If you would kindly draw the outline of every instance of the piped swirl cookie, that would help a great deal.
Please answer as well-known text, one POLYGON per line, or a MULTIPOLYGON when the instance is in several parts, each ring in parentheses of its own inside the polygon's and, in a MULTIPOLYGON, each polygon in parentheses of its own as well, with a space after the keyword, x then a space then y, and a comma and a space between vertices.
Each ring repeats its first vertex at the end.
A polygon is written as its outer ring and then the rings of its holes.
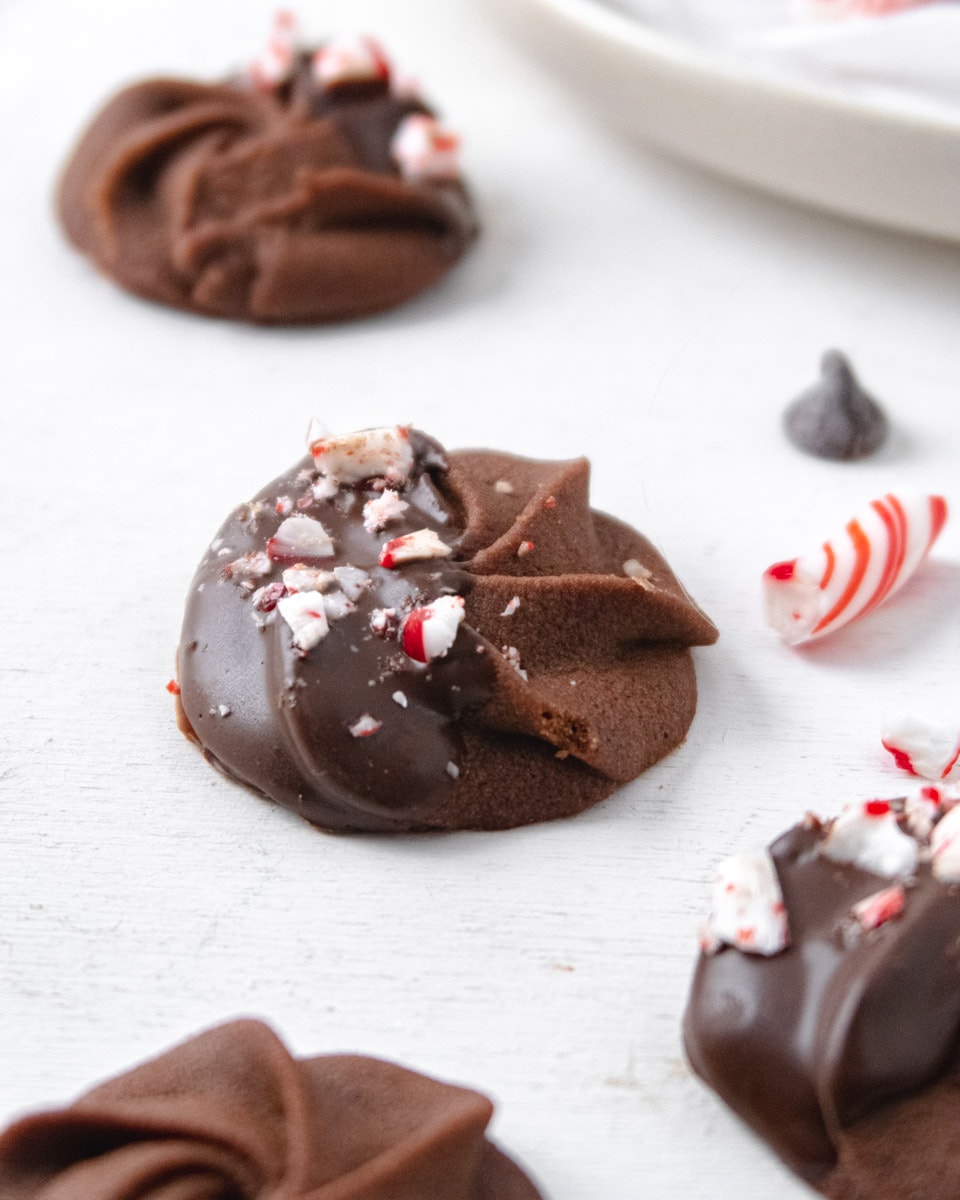
POLYGON ((328 830, 498 829, 574 814, 597 802, 662 758, 683 740, 696 709, 696 682, 689 646, 714 642, 717 629, 690 599, 650 542, 631 528, 589 507, 587 460, 543 462, 482 449, 448 453, 424 434, 397 426, 330 438, 313 426, 308 436, 309 455, 228 517, 201 563, 191 588, 178 655, 181 726, 221 771, 328 830))
POLYGON ((458 168, 458 138, 442 126, 414 87, 402 79, 373 39, 335 40, 314 51, 302 50, 289 18, 281 16, 268 47, 249 70, 216 85, 161 77, 127 87, 107 103, 82 136, 64 172, 57 198, 61 222, 71 242, 120 285, 150 300, 204 314, 261 323, 319 323, 356 318, 396 306, 438 281, 458 260, 476 236, 476 220, 458 168))

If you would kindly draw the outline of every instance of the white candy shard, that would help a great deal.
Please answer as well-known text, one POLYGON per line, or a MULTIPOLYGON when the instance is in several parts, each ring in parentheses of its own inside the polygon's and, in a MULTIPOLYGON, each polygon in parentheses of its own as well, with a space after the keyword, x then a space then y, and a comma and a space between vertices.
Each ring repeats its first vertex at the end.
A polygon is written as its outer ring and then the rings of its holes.
POLYGON ((390 150, 404 177, 413 180, 449 180, 457 178, 461 172, 459 159, 460 141, 458 136, 444 127, 434 118, 421 113, 407 115, 400 123, 391 142, 390 150))
POLYGON ((404 692, 398 690, 391 694, 391 699, 401 707, 405 709, 408 707, 408 701, 404 692))
POLYGON ((507 480, 500 479, 494 482, 494 488, 497 493, 507 495, 513 494, 515 490, 514 486, 507 480))
POLYGON ((360 36, 335 38, 320 48, 312 58, 312 68, 315 79, 327 90, 344 84, 383 81, 389 79, 390 69, 389 62, 383 50, 372 37, 360 36))
POLYGON ((257 551, 246 554, 223 567, 223 575, 231 579, 240 577, 255 578, 261 578, 269 574, 273 568, 273 564, 268 554, 262 551, 257 551))
POLYGON ((364 714, 348 727, 350 734, 355 738, 361 738, 370 736, 378 732, 382 725, 382 721, 375 719, 369 714, 364 714))
POLYGON ((363 518, 364 528, 371 533, 377 533, 392 521, 399 519, 409 507, 408 503, 400 498, 398 493, 388 487, 381 495, 366 502, 363 509, 363 518))
POLYGON ((762 576, 767 623, 791 644, 799 644, 824 635, 871 611, 905 582, 925 558, 944 525, 947 515, 947 504, 941 496, 906 492, 898 494, 890 493, 872 503, 847 523, 843 532, 813 553, 772 565, 762 576))
POLYGON ((819 853, 835 862, 850 864, 883 877, 908 877, 916 870, 919 853, 918 843, 899 828, 895 812, 887 800, 871 800, 846 807, 831 825, 826 837, 819 845, 819 853))
POLYGON ((528 678, 528 674, 526 670, 522 668, 520 654, 517 648, 511 645, 505 645, 501 647, 501 652, 508 663, 525 682, 528 678))
POLYGON ((939 822, 934 828, 931 837, 932 865, 932 875, 944 884, 960 884, 960 805, 952 808, 939 822))
POLYGON ((379 559, 380 565, 387 568, 394 568, 406 562, 417 561, 450 556, 453 552, 451 547, 445 544, 433 530, 422 529, 389 541, 382 547, 379 559))
POLYGON ((300 650, 307 652, 318 644, 329 632, 329 625, 324 606, 324 596, 318 592, 299 592, 279 600, 276 607, 293 633, 293 642, 300 650))
POLYGON ((258 90, 270 92, 292 77, 299 41, 296 17, 290 11, 282 10, 275 14, 271 31, 265 47, 249 68, 250 79, 258 90))
POLYGON ((323 602, 324 610, 329 621, 339 620, 355 610, 355 606, 342 592, 338 591, 333 593, 323 595, 323 602))
POLYGON ((637 560, 635 559, 628 559, 623 564, 623 570, 625 575, 636 583, 645 590, 655 590, 654 586, 651 582, 652 576, 652 571, 637 560))
POLYGON ((357 483, 372 478, 385 478, 389 484, 401 485, 407 481, 414 462, 414 457, 407 427, 397 426, 372 429, 337 437, 327 436, 318 422, 313 420, 308 430, 307 445, 318 470, 324 477, 326 486, 357 483))
POLYGON ((874 893, 855 904, 852 909, 852 915, 864 931, 876 929, 888 921, 902 914, 905 903, 905 891, 902 885, 897 884, 874 893))
POLYGON ((761 851, 733 856, 720 863, 712 892, 712 910, 702 937, 702 945, 707 953, 726 943, 748 953, 770 956, 777 954, 789 945, 789 928, 782 893, 774 862, 768 851, 761 851))
POLYGON ((898 767, 912 774, 931 781, 944 781, 955 769, 960 758, 960 726, 954 723, 928 721, 910 714, 899 714, 886 720, 881 737, 882 744, 893 756, 898 767))
POLYGON ((357 601, 370 583, 370 577, 368 572, 350 565, 346 565, 334 568, 333 574, 347 598, 352 601, 357 601))
POLYGON ((503 617, 510 617, 517 611, 521 603, 520 597, 516 594, 507 604, 500 615, 503 617))
POLYGON ((415 661, 426 663, 445 656, 456 640, 458 629, 465 616, 464 601, 461 596, 440 596, 428 605, 413 609, 404 620, 400 637, 404 652, 415 661))
POLYGON ((335 554, 332 539, 319 520, 302 515, 296 515, 287 518, 281 523, 274 536, 268 540, 266 550, 271 559, 278 561, 297 562, 304 560, 329 557, 335 554))
POLYGON ((333 572, 305 566, 301 564, 297 564, 282 571, 282 582, 290 593, 307 591, 326 592, 336 581, 333 572))

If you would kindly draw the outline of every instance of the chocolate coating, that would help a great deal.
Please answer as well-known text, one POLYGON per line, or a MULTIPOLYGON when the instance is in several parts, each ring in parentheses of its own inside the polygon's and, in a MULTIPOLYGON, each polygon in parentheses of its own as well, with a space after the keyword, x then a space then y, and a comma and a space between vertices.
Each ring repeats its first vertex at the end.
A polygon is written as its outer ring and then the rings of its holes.
MULTIPOLYGON (((714 642, 717 631, 684 592, 651 543, 628 527, 588 507, 588 462, 542 462, 481 450, 446 454, 430 439, 414 433, 415 466, 401 494, 410 508, 381 534, 366 531, 362 519, 363 503, 379 494, 361 483, 305 509, 330 532, 337 552, 323 566, 351 565, 370 573, 370 583, 348 615, 331 623, 329 634, 305 655, 298 653, 286 622, 276 617, 259 627, 249 585, 222 577, 225 562, 261 550, 280 525, 276 497, 309 497, 311 460, 299 463, 229 517, 196 573, 185 616, 178 660, 183 726, 220 770, 326 829, 377 831, 508 827, 580 812, 653 764, 683 740, 696 708, 696 682, 688 645, 714 642), (370 626, 372 611, 389 607, 402 615, 451 591, 465 598, 465 618, 448 653, 425 665, 408 658, 397 641, 374 636, 370 626), (426 528, 435 531, 454 554, 389 569, 377 565, 381 547, 388 539, 426 528), (370 737, 352 737, 349 726, 366 714, 383 725, 370 737), (626 560, 637 559, 651 572, 643 587, 622 571, 626 560)), ((258 585, 281 578, 278 566, 258 585)))
POLYGON ((848 360, 838 350, 827 350, 821 361, 821 379, 803 393, 789 406, 784 415, 784 427, 790 441, 801 450, 821 458, 847 461, 866 457, 878 450, 886 439, 888 428, 886 416, 874 398, 862 388, 848 360))
POLYGON ((120 285, 148 299, 203 314, 266 323, 318 323, 345 320, 392 308, 436 282, 461 256, 477 234, 469 196, 459 179, 413 181, 402 177, 390 153, 390 141, 405 115, 431 112, 421 101, 393 97, 388 81, 357 84, 325 92, 312 81, 308 55, 300 55, 294 81, 266 94, 242 81, 208 84, 163 78, 137 83, 112 98, 87 128, 66 167, 58 194, 59 217, 71 242, 120 285))
POLYGON ((477 1092, 437 1081, 390 1063, 351 1054, 295 1060, 265 1024, 245 1019, 205 1032, 159 1057, 93 1089, 68 1107, 20 1119, 0 1135, 0 1194, 7 1200, 210 1200, 387 1200, 539 1200, 540 1194, 526 1175, 483 1135, 494 1106, 477 1092))
POLYGON ((840 865, 815 853, 823 831, 805 824, 789 831, 771 847, 790 923, 790 948, 768 959, 727 948, 699 960, 684 1023, 685 1044, 693 1069, 798 1173, 834 1200, 955 1200, 960 1164, 945 1161, 917 1120, 937 1110, 936 1127, 942 1134, 958 1109, 957 1040, 960 1029, 960 890, 933 879, 928 865, 921 865, 900 916, 867 933, 851 931, 851 907, 891 882, 852 865, 840 865), (926 1145, 922 1156, 909 1150, 926 1145))

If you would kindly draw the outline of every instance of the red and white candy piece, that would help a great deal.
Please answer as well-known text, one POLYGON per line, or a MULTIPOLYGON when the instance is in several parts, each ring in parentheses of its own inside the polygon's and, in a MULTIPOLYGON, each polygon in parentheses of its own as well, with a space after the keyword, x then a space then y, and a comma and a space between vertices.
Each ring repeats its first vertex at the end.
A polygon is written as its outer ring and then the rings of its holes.
POLYGON ((282 582, 289 593, 308 591, 325 592, 336 582, 333 572, 299 564, 284 569, 282 573, 282 582))
POLYGON ((266 551, 272 561, 299 563, 307 563, 311 560, 327 558, 334 554, 333 541, 319 520, 302 515, 297 515, 286 518, 280 525, 274 536, 267 540, 266 551))
POLYGON ((934 828, 931 837, 931 844, 932 859, 931 868, 933 876, 941 882, 947 884, 960 883, 960 805, 951 808, 934 828))
POLYGON ((404 118, 399 125, 391 142, 390 151, 404 177, 413 180, 450 180, 460 176, 460 139, 456 134, 442 126, 436 119, 425 114, 413 113, 404 118))
POLYGON ((269 92, 287 82, 292 76, 296 59, 299 39, 296 17, 290 11, 280 10, 275 14, 270 35, 263 50, 250 66, 249 73, 253 85, 260 91, 269 92))
POLYGON ((292 631, 294 644, 305 653, 318 644, 329 633, 329 624, 324 605, 324 597, 320 592, 306 591, 286 596, 278 601, 276 607, 282 617, 292 631))
POLYGON ((388 81, 390 73, 389 60, 380 45, 370 36, 336 37, 318 50, 312 58, 312 69, 315 80, 325 89, 332 89, 347 84, 388 81))
POLYGON ((225 566, 222 572, 225 578, 233 579, 238 578, 261 578, 269 574, 273 568, 273 563, 267 553, 260 551, 254 551, 234 560, 225 566))
POLYGON ((371 736, 379 731, 382 726, 382 722, 368 714, 364 714, 347 727, 352 737, 357 738, 363 738, 371 736))
POLYGON ((413 609, 403 622, 400 637, 402 648, 409 657, 417 662, 428 663, 437 658, 444 657, 456 640, 458 629, 464 618, 464 601, 461 596, 440 596, 428 605, 413 609))
POLYGON ((793 645, 818 638, 871 611, 906 582, 927 555, 948 517, 945 499, 937 495, 887 493, 848 522, 843 533, 812 553, 774 564, 764 573, 763 582, 767 623, 793 645))
POLYGON ((866 932, 877 928, 902 914, 905 903, 905 891, 902 885, 896 884, 872 894, 855 904, 852 909, 852 914, 862 930, 866 932))
POLYGON ((307 445, 316 467, 329 482, 335 485, 356 483, 373 478, 383 478, 393 485, 401 485, 407 481, 414 462, 408 428, 399 426, 370 429, 347 435, 327 436, 320 423, 313 419, 308 430, 307 445))
POLYGON ((863 803, 849 806, 833 821, 824 840, 819 845, 819 854, 838 863, 850 864, 883 877, 907 877, 915 871, 919 855, 918 843, 900 829, 896 814, 887 800, 870 800, 863 803))
POLYGON ((960 794, 955 787, 941 785, 927 784, 920 787, 905 797, 904 808, 907 828, 914 837, 923 842, 930 837, 933 827, 940 818, 960 801, 960 794))
POLYGON ((453 552, 451 547, 445 544, 433 530, 422 529, 391 540, 382 547, 378 563, 383 567, 393 569, 406 562, 417 561, 450 556, 453 552))
POLYGON ((934 722, 909 714, 899 714, 886 720, 881 738, 882 744, 893 756, 898 767, 912 774, 931 781, 944 781, 954 771, 960 759, 960 726, 954 723, 934 722))
POLYGON ((387 487, 380 495, 366 502, 363 509, 363 523, 366 530, 371 533, 376 533, 383 529, 388 524, 400 518, 409 507, 408 503, 400 498, 398 493, 387 487))
POLYGON ((781 889, 774 862, 767 850, 731 856, 719 865, 712 892, 712 911, 701 934, 701 947, 705 953, 713 953, 725 943, 748 953, 769 956, 777 954, 789 945, 789 928, 781 889))

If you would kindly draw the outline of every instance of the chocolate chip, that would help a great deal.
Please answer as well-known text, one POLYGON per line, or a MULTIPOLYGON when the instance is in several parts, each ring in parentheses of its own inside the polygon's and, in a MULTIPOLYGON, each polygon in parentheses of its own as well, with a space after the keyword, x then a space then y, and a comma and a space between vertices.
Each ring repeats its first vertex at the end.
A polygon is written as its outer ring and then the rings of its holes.
POLYGON ((848 360, 838 350, 827 350, 821 359, 821 379, 792 402, 784 414, 784 428, 789 440, 801 450, 822 458, 848 461, 865 457, 875 452, 885 440, 888 429, 887 418, 877 402, 861 387, 848 360))

